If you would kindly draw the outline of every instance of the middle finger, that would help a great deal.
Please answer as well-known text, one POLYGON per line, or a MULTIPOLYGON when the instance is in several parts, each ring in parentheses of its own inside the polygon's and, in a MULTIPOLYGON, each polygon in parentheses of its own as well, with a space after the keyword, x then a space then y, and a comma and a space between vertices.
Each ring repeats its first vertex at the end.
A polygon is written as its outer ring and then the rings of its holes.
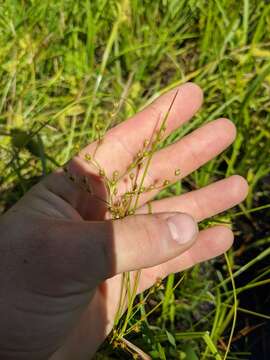
MULTIPOLYGON (((219 119, 205 125, 189 134, 179 141, 161 150, 154 155, 147 170, 143 185, 144 191, 140 196, 137 205, 141 206, 155 196, 159 191, 165 179, 170 182, 174 182, 185 177, 216 156, 224 150, 234 141, 236 134, 236 130, 234 125, 229 119, 219 119), (174 172, 179 169, 179 175, 174 172), (151 191, 151 185, 156 187, 151 191)), ((126 175, 118 185, 118 194, 122 195, 126 192, 131 190, 132 184, 131 185, 130 175, 126 175)), ((145 165, 140 171, 136 180, 137 186, 141 185, 141 182, 145 168, 145 165)))

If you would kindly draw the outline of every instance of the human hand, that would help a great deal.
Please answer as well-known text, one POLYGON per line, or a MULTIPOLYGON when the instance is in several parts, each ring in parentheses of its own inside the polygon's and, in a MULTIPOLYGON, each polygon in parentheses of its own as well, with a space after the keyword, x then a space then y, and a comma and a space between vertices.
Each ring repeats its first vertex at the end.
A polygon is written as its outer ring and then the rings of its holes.
MULTIPOLYGON (((71 181, 62 169, 48 176, 34 187, 0 219, 0 280, 1 284, 0 305, 0 359, 35 359, 89 359, 111 330, 117 308, 122 272, 143 269, 140 280, 139 292, 149 287, 158 279, 190 267, 200 262, 222 254, 231 246, 233 239, 232 231, 226 226, 216 226, 197 232, 196 222, 208 218, 241 202, 247 194, 247 183, 242 177, 234 176, 180 196, 151 202, 153 215, 149 215, 147 203, 157 194, 155 190, 142 194, 139 201, 139 209, 135 215, 113 221, 108 218, 107 208, 100 198, 106 199, 107 195, 103 180, 95 168, 85 161, 85 155, 94 153, 97 145, 93 142, 68 163, 69 173, 73 174, 75 181, 71 181), (91 186, 91 193, 86 192, 81 184, 85 181, 91 186), (172 234, 166 220, 174 215, 172 234)), ((175 169, 181 169, 179 178, 183 178, 220 153, 233 142, 236 132, 234 125, 227 119, 219 119, 205 125, 154 155, 145 182, 149 185, 164 178, 175 181, 175 169)), ((116 169, 121 176, 141 148, 144 141, 150 138, 157 122, 167 111, 176 93, 175 89, 161 97, 148 107, 130 119, 109 131, 96 151, 95 158, 109 178, 116 169)), ((180 87, 168 117, 166 135, 191 118, 201 105, 203 92, 195 85, 188 83, 180 87)), ((124 177, 119 184, 119 192, 126 192, 128 180, 124 177)))

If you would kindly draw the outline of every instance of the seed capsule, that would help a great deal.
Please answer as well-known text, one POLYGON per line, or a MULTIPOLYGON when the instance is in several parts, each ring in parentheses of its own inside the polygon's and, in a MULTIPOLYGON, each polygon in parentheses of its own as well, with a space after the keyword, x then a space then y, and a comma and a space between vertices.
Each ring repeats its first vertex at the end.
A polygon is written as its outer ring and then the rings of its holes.
POLYGON ((146 139, 143 144, 144 147, 147 147, 150 143, 150 141, 146 139))
POLYGON ((117 181, 116 180, 118 179, 119 173, 116 169, 113 173, 113 180, 117 181))
POLYGON ((120 341, 120 346, 122 349, 126 349, 127 345, 122 341, 121 343, 120 341))
POLYGON ((90 154, 85 154, 85 160, 87 161, 91 161, 92 158, 90 154))
POLYGON ((99 171, 99 175, 103 177, 105 176, 105 174, 104 170, 100 169, 99 171))
POLYGON ((143 154, 140 150, 137 154, 137 158, 140 158, 144 155, 143 154))
POLYGON ((139 325, 135 325, 133 329, 135 331, 133 332, 139 333, 140 331, 140 326, 139 325))
POLYGON ((137 159, 135 158, 133 163, 131 164, 127 167, 127 171, 129 171, 133 169, 137 166, 137 161, 136 163, 137 159))
POLYGON ((162 286, 163 284, 162 285, 162 280, 163 279, 159 278, 156 280, 155 286, 158 288, 162 286))
POLYGON ((170 182, 169 180, 166 180, 163 182, 163 186, 167 186, 171 183, 170 182))

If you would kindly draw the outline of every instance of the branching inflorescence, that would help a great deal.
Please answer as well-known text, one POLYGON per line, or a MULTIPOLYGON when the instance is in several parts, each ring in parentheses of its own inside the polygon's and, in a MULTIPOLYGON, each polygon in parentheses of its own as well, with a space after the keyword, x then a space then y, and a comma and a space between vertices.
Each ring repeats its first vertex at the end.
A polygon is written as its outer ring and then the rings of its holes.
MULTIPOLYGON (((153 191, 158 192, 171 184, 170 180, 155 181, 151 184, 145 186, 145 181, 150 164, 154 155, 160 148, 165 137, 168 118, 179 91, 176 91, 168 110, 161 120, 160 126, 158 128, 158 120, 150 139, 144 139, 142 147, 124 173, 120 174, 118 170, 113 171, 112 176, 107 176, 106 172, 95 159, 95 155, 99 146, 102 144, 103 138, 99 133, 96 147, 93 154, 88 153, 84 155, 83 160, 96 170, 96 174, 102 179, 107 192, 107 199, 102 199, 93 193, 87 175, 78 180, 70 171, 68 167, 63 168, 71 181, 78 183, 82 186, 84 190, 96 197, 105 204, 112 220, 116 220, 129 216, 134 215, 139 206, 140 195, 153 191), (128 190, 121 194, 119 190, 119 182, 125 178, 128 179, 128 190)), ((130 352, 134 358, 149 358, 143 352, 124 338, 127 333, 140 331, 140 323, 146 319, 147 315, 141 319, 139 323, 132 323, 134 316, 138 311, 138 305, 142 305, 141 303, 134 305, 135 298, 137 294, 141 271, 133 273, 124 273, 122 277, 122 284, 119 296, 119 303, 114 322, 114 329, 112 333, 111 340, 114 346, 119 346, 130 352), (124 317, 122 315, 127 307, 127 311, 124 317)), ((159 278, 156 283, 148 292, 144 301, 146 301, 149 295, 162 286, 159 278)), ((147 202, 148 212, 150 215, 152 211, 151 202, 147 202)), ((180 169, 175 169, 174 176, 177 177, 181 174, 180 169)))

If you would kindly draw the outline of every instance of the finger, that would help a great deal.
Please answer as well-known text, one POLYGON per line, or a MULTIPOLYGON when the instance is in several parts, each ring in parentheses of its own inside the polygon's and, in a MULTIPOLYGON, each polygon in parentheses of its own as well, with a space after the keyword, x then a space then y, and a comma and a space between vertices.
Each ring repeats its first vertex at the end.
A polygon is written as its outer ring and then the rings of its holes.
POLYGON ((141 215, 128 217, 119 221, 113 221, 116 260, 115 269, 115 273, 119 273, 149 267, 166 261, 182 253, 194 243, 197 235, 197 226, 192 217, 186 214, 173 213, 165 213, 157 215, 141 215))
MULTIPOLYGON (((192 215, 196 221, 200 221, 220 213, 242 202, 246 198, 248 191, 248 185, 246 181, 242 176, 235 175, 225 179, 221 180, 196 191, 189 192, 180 196, 176 196, 151 202, 150 206, 152 213, 157 213, 164 212, 168 210, 187 213, 192 215)), ((149 211, 149 206, 146 205, 137 210, 137 214, 147 214, 149 211)))
MULTIPOLYGON (((228 119, 219 119, 205 125, 186 136, 175 144, 171 145, 155 154, 146 173, 145 179, 143 185, 146 189, 153 185, 157 187, 162 186, 165 179, 174 182, 178 179, 180 179, 191 173, 226 149, 234 140, 236 135, 236 129, 234 124, 228 119), (175 175, 176 168, 180 173, 179 177, 175 175)), ((152 190, 141 194, 139 204, 143 204, 149 199, 153 197, 159 190, 152 190)), ((128 178, 124 178, 124 180, 119 186, 119 194, 126 192, 129 185, 128 178)), ((140 185, 144 171, 143 168, 137 181, 140 185)))
POLYGON ((144 281, 140 285, 138 292, 143 291, 153 285, 158 278, 163 278, 170 274, 185 270, 199 263, 216 257, 226 252, 232 245, 234 236, 232 231, 227 226, 215 226, 210 228, 200 231, 195 244, 182 254, 179 256, 167 262, 148 269, 144 269, 142 274, 144 281))
POLYGON ((133 117, 108 131, 97 150, 97 142, 92 143, 80 152, 80 157, 84 159, 86 154, 93 154, 96 149, 95 160, 105 171, 109 178, 116 169, 121 175, 133 161, 136 154, 142 149, 144 141, 147 139, 149 140, 156 128, 160 125, 172 104, 168 117, 166 121, 167 127, 165 135, 167 135, 192 117, 201 106, 203 98, 202 91, 197 85, 191 83, 187 83, 164 94, 143 110, 135 115, 133 117))

